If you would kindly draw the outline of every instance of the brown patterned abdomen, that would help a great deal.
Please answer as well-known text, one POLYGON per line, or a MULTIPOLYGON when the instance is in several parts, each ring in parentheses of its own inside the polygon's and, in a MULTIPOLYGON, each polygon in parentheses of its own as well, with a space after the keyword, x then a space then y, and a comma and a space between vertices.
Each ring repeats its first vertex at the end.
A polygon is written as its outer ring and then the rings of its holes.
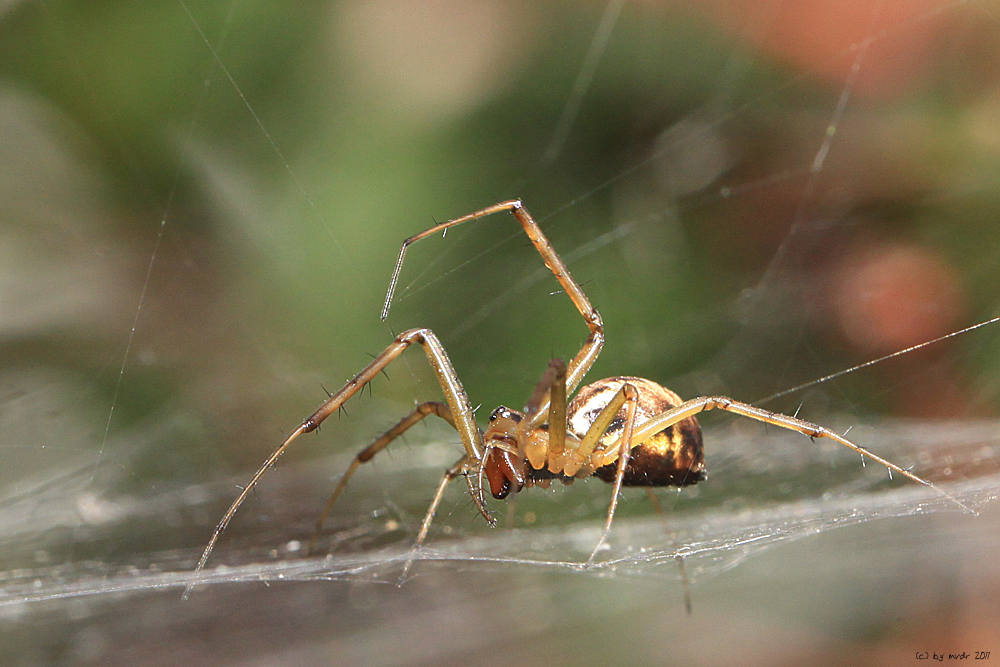
MULTIPOLYGON (((694 417, 689 417, 666 428, 632 449, 622 483, 627 486, 682 486, 694 484, 706 478, 700 426, 694 417)), ((636 427, 683 402, 677 394, 650 380, 634 377, 615 377, 598 381, 582 388, 568 407, 569 430, 582 440, 590 425, 626 382, 634 386, 639 394, 636 416, 636 427)), ((622 434, 627 409, 623 406, 599 442, 609 444, 622 434)), ((617 473, 618 463, 614 462, 597 469, 593 475, 612 483, 617 473)))

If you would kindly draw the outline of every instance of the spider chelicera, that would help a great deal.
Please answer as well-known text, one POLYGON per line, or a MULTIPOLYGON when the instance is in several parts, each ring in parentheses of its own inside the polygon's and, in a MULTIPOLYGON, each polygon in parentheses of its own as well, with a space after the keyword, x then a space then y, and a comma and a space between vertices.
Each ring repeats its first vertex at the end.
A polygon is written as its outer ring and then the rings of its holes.
POLYGON ((465 454, 444 474, 425 517, 403 574, 412 562, 412 554, 424 541, 448 482, 464 476, 474 505, 491 526, 497 523, 486 507, 484 485, 497 500, 534 485, 547 486, 553 478, 567 483, 593 475, 614 485, 602 536, 591 556, 592 561, 608 535, 622 486, 686 486, 706 479, 700 426, 694 415, 705 410, 720 409, 817 438, 829 438, 964 506, 924 479, 821 426, 718 395, 685 400, 651 380, 634 377, 612 377, 585 386, 568 402, 601 351, 604 341, 603 320, 520 200, 511 200, 435 225, 403 242, 381 315, 385 321, 407 249, 414 242, 460 224, 501 212, 511 212, 585 320, 590 332, 586 342, 568 364, 553 359, 521 412, 502 406, 492 411, 485 431, 479 429, 469 399, 440 341, 429 328, 405 330, 366 367, 304 420, 264 462, 221 519, 204 551, 185 594, 189 594, 223 530, 260 479, 300 434, 310 433, 413 344, 422 346, 441 386, 446 402, 426 401, 358 454, 339 482, 317 523, 317 532, 353 473, 416 423, 433 414, 457 429, 465 454))

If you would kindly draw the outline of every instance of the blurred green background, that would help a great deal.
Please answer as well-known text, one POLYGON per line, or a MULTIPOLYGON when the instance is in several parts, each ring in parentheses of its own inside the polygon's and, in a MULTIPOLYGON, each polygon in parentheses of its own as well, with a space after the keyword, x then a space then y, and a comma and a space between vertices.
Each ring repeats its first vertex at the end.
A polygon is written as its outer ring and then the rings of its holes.
MULTIPOLYGON (((196 552, 235 488, 302 418, 405 328, 428 325, 440 335, 475 405, 521 407, 550 357, 572 357, 587 330, 512 219, 493 217, 412 247, 388 322, 378 317, 400 241, 435 222, 521 196, 604 318, 609 341, 590 379, 622 374, 650 377, 686 396, 720 392, 749 402, 996 316, 1000 189, 1000 43, 996 2, 757 3, 453 1, 191 2, 6 2, 0 6, 0 441, 7 460, 0 474, 8 568, 39 566, 39 557, 129 563, 137 554, 174 548, 196 552), (148 517, 109 540, 87 529, 117 522, 125 500, 164 497, 210 482, 205 511, 148 517)), ((844 414, 850 425, 886 418, 984 420, 996 413, 999 330, 990 327, 766 404, 816 420, 844 414)), ((438 398, 436 383, 420 354, 409 353, 334 425, 297 445, 293 461, 354 452, 419 401, 438 398)), ((324 487, 302 503, 323 503, 324 487)), ((415 444, 395 457, 420 457, 415 444)))

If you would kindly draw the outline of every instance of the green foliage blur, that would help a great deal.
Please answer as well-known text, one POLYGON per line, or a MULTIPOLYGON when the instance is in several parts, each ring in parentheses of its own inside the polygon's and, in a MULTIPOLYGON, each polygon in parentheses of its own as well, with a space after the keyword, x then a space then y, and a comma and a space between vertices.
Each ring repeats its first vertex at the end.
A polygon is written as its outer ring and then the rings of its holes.
MULTIPOLYGON (((523 198, 604 317, 609 342, 591 378, 622 374, 650 376, 686 396, 719 392, 752 401, 895 350, 858 344, 837 318, 831 293, 861 247, 918 247, 955 285, 946 304, 933 294, 928 303, 951 314, 926 339, 987 318, 994 312, 997 265, 997 83, 978 63, 996 59, 995 37, 969 17, 963 26, 923 17, 940 38, 915 73, 899 74, 888 92, 812 69, 741 34, 696 5, 627 3, 578 98, 573 95, 605 6, 598 3, 500 1, 482 4, 365 2, 9 2, 0 15, 0 76, 5 170, 2 252, 16 260, 4 266, 6 326, 0 334, 8 396, 46 397, 25 407, 35 423, 8 430, 8 444, 29 451, 14 478, 50 460, 32 447, 73 426, 69 449, 92 465, 100 488, 106 467, 120 468, 107 482, 127 488, 210 479, 253 467, 299 419, 406 327, 430 326, 446 344, 475 406, 521 405, 551 356, 572 357, 587 329, 510 219, 488 219, 412 248, 388 322, 377 317, 401 240, 433 223, 512 197, 523 198), (827 135, 833 136, 822 169, 811 169, 827 135), (552 143, 569 104, 566 139, 552 143)), ((991 415, 996 405, 997 332, 989 328, 960 341, 769 404, 774 409, 805 412, 927 416, 943 404, 912 397, 949 393, 938 416, 991 415)), ((356 449, 418 401, 438 396, 433 376, 416 351, 394 366, 324 439, 301 445, 305 456, 356 449)), ((828 61, 851 64, 854 52, 846 48, 828 61)), ((898 24, 882 44, 910 32, 898 24)))

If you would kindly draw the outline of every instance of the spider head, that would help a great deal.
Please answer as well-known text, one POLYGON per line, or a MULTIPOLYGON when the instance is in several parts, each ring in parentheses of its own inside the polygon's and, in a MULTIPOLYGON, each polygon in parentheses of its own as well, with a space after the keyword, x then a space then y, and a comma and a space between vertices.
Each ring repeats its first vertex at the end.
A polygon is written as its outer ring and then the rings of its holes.
POLYGON ((524 416, 518 412, 500 405, 490 416, 490 422, 484 434, 484 443, 486 450, 482 464, 482 472, 487 479, 492 495, 498 499, 506 498, 511 492, 516 493, 522 489, 527 479, 527 464, 523 455, 519 452, 517 434, 519 425, 524 416))

